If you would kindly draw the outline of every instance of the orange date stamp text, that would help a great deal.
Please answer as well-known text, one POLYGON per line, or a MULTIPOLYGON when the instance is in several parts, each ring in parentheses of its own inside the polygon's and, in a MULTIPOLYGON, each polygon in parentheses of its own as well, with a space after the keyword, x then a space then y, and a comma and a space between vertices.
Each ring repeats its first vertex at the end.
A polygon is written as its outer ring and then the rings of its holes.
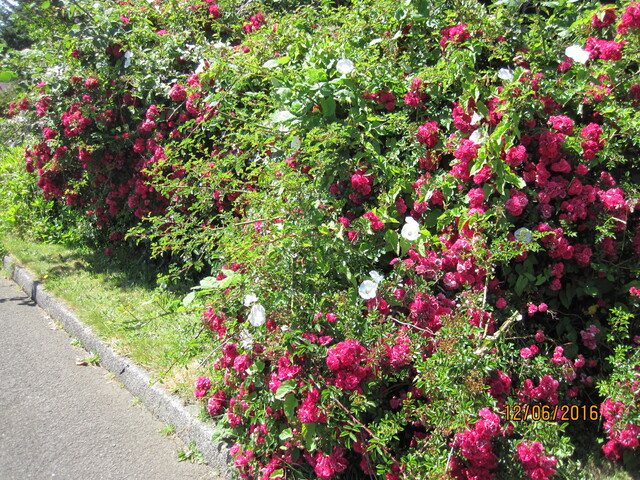
POLYGON ((600 414, 598 405, 542 405, 516 404, 511 406, 507 405, 504 406, 504 416, 506 421, 556 421, 560 422, 579 421, 595 421, 599 420, 600 414))

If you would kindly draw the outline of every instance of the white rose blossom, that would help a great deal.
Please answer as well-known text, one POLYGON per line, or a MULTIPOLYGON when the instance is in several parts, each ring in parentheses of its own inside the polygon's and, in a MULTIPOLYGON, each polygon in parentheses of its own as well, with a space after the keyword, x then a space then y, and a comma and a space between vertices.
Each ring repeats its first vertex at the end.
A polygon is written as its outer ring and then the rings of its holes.
POLYGON ((401 230, 401 235, 405 240, 413 241, 417 239, 420 235, 419 231, 420 227, 419 223, 415 221, 412 217, 406 217, 404 225, 401 230))
POLYGON ((575 61, 582 64, 586 63, 589 59, 590 53, 578 45, 571 45, 565 49, 565 55, 575 61))
POLYGON ((240 339, 242 347, 246 349, 250 349, 252 347, 253 343, 253 339, 252 335, 247 331, 249 330, 244 329, 240 334, 240 339))
POLYGON ((377 295, 377 286, 378 284, 370 280, 364 280, 359 287, 359 294, 363 299, 367 300, 375 298, 377 295))
POLYGON ((375 271, 370 271, 369 274, 375 283, 378 284, 384 281, 384 278, 379 272, 375 271))
POLYGON ((247 307, 251 305, 257 301, 258 300, 256 296, 253 294, 247 294, 246 296, 245 294, 244 300, 243 302, 245 307, 247 307))
POLYGON ((355 67, 352 61, 348 59, 344 58, 343 58, 337 61, 336 68, 339 73, 343 75, 346 75, 354 71, 355 67))
POLYGON ((256 302, 251 308, 250 312, 247 318, 250 324, 254 327, 259 327, 263 325, 266 321, 266 312, 263 306, 256 302))
POLYGON ((481 133, 479 129, 477 129, 469 136, 469 140, 478 145, 482 144, 486 140, 486 136, 481 133))
POLYGON ((498 77, 503 80, 511 80, 515 77, 514 76, 511 70, 507 68, 502 68, 498 70, 498 77))
POLYGON ((124 55, 125 60, 124 61, 124 68, 125 68, 129 67, 131 62, 132 53, 131 51, 127 51, 124 55))

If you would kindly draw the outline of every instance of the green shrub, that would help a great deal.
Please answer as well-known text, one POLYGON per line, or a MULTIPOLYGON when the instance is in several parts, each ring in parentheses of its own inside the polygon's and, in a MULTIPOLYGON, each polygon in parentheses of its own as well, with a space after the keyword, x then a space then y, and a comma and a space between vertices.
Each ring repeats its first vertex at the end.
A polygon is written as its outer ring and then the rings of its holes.
POLYGON ((242 478, 435 478, 544 478, 576 475, 586 464, 584 453, 601 451, 633 472, 640 430, 637 406, 640 332, 637 322, 640 237, 637 211, 640 85, 638 81, 640 6, 634 2, 601 7, 599 2, 511 2, 441 1, 321 2, 288 13, 264 6, 206 2, 114 8, 89 12, 92 23, 77 25, 68 41, 68 58, 34 92, 40 139, 27 150, 27 168, 36 172, 47 197, 86 213, 116 242, 124 234, 149 244, 152 254, 174 259, 174 279, 189 272, 209 273, 183 303, 201 302, 216 350, 213 373, 198 380, 195 392, 231 442, 235 465, 242 478))

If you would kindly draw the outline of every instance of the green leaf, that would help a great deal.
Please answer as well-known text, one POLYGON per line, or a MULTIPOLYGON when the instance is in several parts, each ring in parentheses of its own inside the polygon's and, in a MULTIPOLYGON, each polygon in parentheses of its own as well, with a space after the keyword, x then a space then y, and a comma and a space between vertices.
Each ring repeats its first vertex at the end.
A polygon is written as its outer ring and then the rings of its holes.
POLYGON ((568 318, 564 317, 556 324, 556 332, 558 336, 561 336, 563 333, 571 328, 570 321, 568 318))
POLYGON ((399 246, 400 246, 398 233, 393 230, 387 230, 385 233, 385 241, 387 246, 387 250, 399 253, 399 246))
POLYGON ((276 67, 280 65, 280 62, 277 60, 279 59, 271 59, 263 63, 262 67, 270 69, 276 67))
POLYGON ((575 336, 574 340, 569 339, 572 343, 565 345, 564 346, 564 355, 568 357, 569 358, 574 358, 578 353, 578 346, 575 342, 577 338, 577 336, 576 332, 572 332, 575 334, 570 336, 575 336))
POLYGON ((589 295, 594 297, 599 296, 600 292, 596 285, 592 282, 587 282, 583 284, 584 292, 589 295))
POLYGON ((443 212, 435 208, 430 210, 428 214, 422 217, 421 222, 422 226, 428 230, 432 230, 437 227, 438 219, 443 212))
POLYGON ((488 117, 489 113, 488 109, 487 108, 483 102, 477 102, 476 105, 476 107, 478 111, 484 118, 488 117))
POLYGON ((329 118, 335 117, 336 103, 334 99, 330 97, 319 99, 319 103, 322 109, 322 114, 323 112, 324 117, 329 118))
POLYGON ((309 424, 303 424, 302 428, 302 432, 305 440, 305 448, 310 452, 314 451, 317 447, 316 440, 315 442, 316 436, 316 422, 309 424))
POLYGON ((517 188, 520 189, 524 188, 526 185, 526 183, 524 179, 518 175, 511 173, 510 173, 506 175, 507 180, 513 185, 517 188))
POLYGON ((529 282, 529 280, 524 276, 519 276, 517 280, 514 288, 516 295, 521 295, 527 286, 529 282))
POLYGON ((486 163, 485 162, 475 161, 473 165, 470 170, 470 175, 475 175, 483 168, 486 163))
POLYGON ((0 82, 9 82, 18 76, 13 71, 7 70, 2 70, 4 71, 0 71, 0 82))
POLYGON ((319 69, 313 68, 307 70, 306 75, 309 83, 314 84, 322 81, 326 81, 327 77, 326 75, 326 71, 319 69))
POLYGON ((407 16, 407 12, 406 10, 402 8, 398 8, 395 12, 394 14, 394 18, 399 22, 401 22, 407 16))
POLYGON ((535 283, 536 286, 539 286, 547 282, 549 278, 543 275, 539 275, 535 283))
POLYGON ((242 283, 243 279, 243 275, 232 271, 223 269, 222 272, 227 277, 221 280, 218 280, 214 277, 207 277, 201 280, 200 285, 192 288, 192 290, 203 290, 224 289, 229 287, 235 285, 242 283))
POLYGON ((200 286, 206 288, 213 288, 216 286, 217 282, 216 277, 204 277, 200 282, 200 286))
POLYGON ((561 302, 565 308, 570 308, 571 302, 574 296, 574 290, 570 290, 566 288, 559 291, 559 295, 558 295, 561 302))
POLYGON ((279 435, 279 439, 283 441, 284 441, 293 437, 292 429, 290 428, 286 428, 288 429, 284 429, 279 435))
POLYGON ((357 288, 358 286, 357 280, 356 280, 348 266, 344 265, 339 271, 342 273, 344 273, 347 279, 353 286, 357 288))
POLYGON ((270 118, 272 122, 277 123, 283 123, 288 122, 297 117, 289 111, 285 110, 281 110, 273 113, 270 118))
POLYGON ((275 395, 276 399, 281 400, 288 394, 294 390, 296 385, 295 380, 290 379, 283 382, 278 388, 275 395))
POLYGON ((254 375, 262 371, 265 365, 264 362, 260 361, 261 360, 256 360, 247 371, 250 375, 254 375))
POLYGON ((414 0, 410 2, 416 10, 419 15, 423 17, 428 17, 431 12, 431 6, 429 1, 427 0, 414 0))
POLYGON ((182 303, 185 307, 189 305, 195 300, 196 296, 196 292, 194 291, 192 291, 183 298, 182 303))
POLYGON ((367 142, 365 143, 365 147, 371 147, 367 149, 370 151, 371 149, 378 155, 382 154, 381 153, 381 148, 380 143, 377 139, 372 137, 373 138, 369 138, 367 142))
POLYGON ((286 416, 291 422, 295 417, 295 411, 298 405, 298 402, 294 394, 290 393, 286 397, 284 401, 284 406, 283 408, 286 416))
POLYGON ((275 97, 281 102, 287 100, 291 98, 293 93, 291 89, 289 88, 283 87, 279 87, 274 90, 275 97))

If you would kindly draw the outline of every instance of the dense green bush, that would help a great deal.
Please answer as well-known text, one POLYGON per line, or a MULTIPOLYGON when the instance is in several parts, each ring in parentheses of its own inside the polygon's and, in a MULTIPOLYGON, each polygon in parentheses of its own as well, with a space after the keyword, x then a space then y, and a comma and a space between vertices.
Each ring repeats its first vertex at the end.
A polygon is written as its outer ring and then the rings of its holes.
MULTIPOLYGON (((233 460, 242 478, 459 478, 567 478, 583 471, 585 457, 599 450, 631 471, 638 470, 640 335, 638 323, 640 234, 637 214, 640 82, 638 78, 640 7, 637 2, 601 6, 599 2, 498 2, 409 0, 312 4, 288 13, 266 5, 202 2, 133 4, 88 12, 66 39, 67 60, 49 71, 28 102, 42 138, 27 150, 27 164, 46 194, 91 215, 114 242, 126 235, 149 243, 153 254, 173 257, 177 274, 212 271, 184 302, 201 302, 216 352, 213 371, 198 380, 195 393, 232 443, 233 460)), ((29 106, 17 102, 10 111, 29 106)))
MULTIPOLYGON (((76 212, 70 209, 65 205, 58 204, 54 199, 45 199, 32 177, 24 168, 24 149, 20 147, 1 146, 0 151, 0 183, 2 187, 2 195, 0 195, 0 235, 12 234, 27 235, 35 239, 47 242, 59 242, 72 243, 85 242, 93 237, 93 226, 76 212)), ((12 125, 4 123, 0 127, 4 134, 9 131, 15 132, 12 125)))

